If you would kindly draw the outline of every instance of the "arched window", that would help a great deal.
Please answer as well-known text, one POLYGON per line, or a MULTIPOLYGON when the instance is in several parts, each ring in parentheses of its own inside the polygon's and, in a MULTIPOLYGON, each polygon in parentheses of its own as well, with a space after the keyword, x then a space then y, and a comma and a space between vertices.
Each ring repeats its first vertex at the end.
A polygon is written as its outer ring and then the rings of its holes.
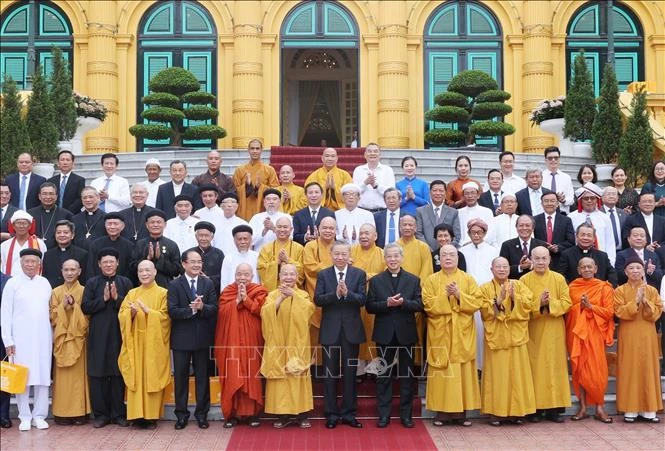
MULTIPOLYGON (((461 0, 443 3, 432 13, 425 26, 424 34, 425 48, 424 54, 425 58, 425 109, 433 108, 435 96, 446 90, 449 82, 459 72, 472 69, 486 72, 502 84, 502 31, 498 21, 491 11, 481 4, 473 1, 461 0)), ((502 146, 502 139, 478 137, 475 142, 480 145, 498 147, 502 146)), ((436 124, 429 120, 426 124, 426 131, 436 124)), ((443 126, 436 123, 437 127, 443 126)))
POLYGON ((644 71, 643 32, 638 17, 624 5, 614 2, 611 17, 607 2, 589 2, 580 7, 571 19, 567 31, 566 50, 567 78, 569 82, 574 59, 581 49, 584 49, 586 61, 593 79, 595 95, 599 95, 603 67, 607 61, 610 48, 608 41, 609 30, 613 27, 615 69, 620 90, 625 89, 632 81, 644 80, 644 71))
MULTIPOLYGON (((144 107, 140 99, 148 93, 149 80, 160 71, 168 67, 182 67, 194 73, 201 84, 201 89, 217 95, 216 52, 217 32, 213 21, 208 12, 196 2, 175 0, 157 2, 145 13, 139 26, 139 37, 137 99, 137 122, 143 121, 140 115, 144 107)), ((168 145, 168 140, 158 140, 138 139, 138 150, 143 151, 148 148, 168 145)), ((183 141, 187 147, 196 147, 210 149, 215 143, 211 140, 183 141)), ((192 124, 210 123, 210 121, 191 121, 192 124)))
POLYGON ((51 53, 52 47, 56 46, 62 49, 64 57, 73 65, 72 40, 72 27, 67 17, 59 7, 51 2, 20 2, 7 9, 0 18, 0 71, 3 80, 5 74, 9 74, 17 84, 19 89, 31 89, 31 77, 37 65, 41 64, 45 73, 49 74, 52 70, 51 53))

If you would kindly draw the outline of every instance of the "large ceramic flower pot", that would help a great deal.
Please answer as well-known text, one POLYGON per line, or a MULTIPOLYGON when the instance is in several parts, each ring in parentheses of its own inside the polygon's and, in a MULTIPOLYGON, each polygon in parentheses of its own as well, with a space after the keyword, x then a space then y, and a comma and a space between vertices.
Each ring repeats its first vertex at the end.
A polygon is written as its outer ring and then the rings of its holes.
POLYGON ((33 166, 32 172, 48 179, 53 176, 55 168, 53 163, 35 163, 33 166))
POLYGON ((606 181, 611 180, 611 173, 615 166, 614 164, 596 164, 596 169, 597 177, 598 181, 606 181))
POLYGON ((574 155, 573 146, 573 142, 569 140, 564 138, 563 133, 565 122, 564 118, 559 118, 555 119, 550 119, 543 121, 538 126, 544 131, 555 136, 559 139, 558 146, 560 151, 562 155, 574 155))
POLYGON ((96 118, 90 117, 77 117, 78 123, 76 132, 73 138, 69 141, 61 141, 59 146, 60 150, 68 150, 77 155, 83 154, 83 137, 88 132, 99 127, 102 123, 102 121, 96 118))

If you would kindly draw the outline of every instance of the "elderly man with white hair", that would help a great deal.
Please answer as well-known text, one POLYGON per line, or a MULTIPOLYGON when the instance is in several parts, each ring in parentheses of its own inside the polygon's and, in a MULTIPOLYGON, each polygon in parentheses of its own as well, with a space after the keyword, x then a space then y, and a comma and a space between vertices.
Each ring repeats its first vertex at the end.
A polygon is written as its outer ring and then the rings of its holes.
POLYGON ((462 186, 462 190, 466 206, 459 209, 459 217, 461 234, 459 242, 461 246, 468 243, 470 239, 468 233, 468 229, 467 224, 473 219, 482 219, 487 226, 493 222, 494 214, 492 210, 481 206, 477 203, 480 196, 480 189, 477 183, 472 181, 469 181, 462 186))
POLYGON ((3 242, 0 246, 0 255, 1 257, 0 270, 7 275, 15 276, 22 273, 19 261, 19 253, 25 249, 39 249, 43 255, 47 249, 43 240, 35 236, 31 228, 33 221, 33 216, 22 210, 17 210, 10 219, 12 225, 15 233, 14 237, 3 242))
POLYGON ((349 244, 358 244, 360 228, 363 224, 370 224, 375 226, 374 217, 372 213, 358 206, 360 198, 360 190, 359 186, 353 183, 348 183, 343 186, 341 190, 344 204, 344 208, 336 211, 335 216, 337 223, 337 240, 343 241, 349 244))
POLYGON ((622 230, 628 216, 622 208, 617 208, 617 204, 619 200, 619 194, 617 189, 612 186, 608 186, 603 189, 602 198, 603 205, 600 210, 605 213, 610 220, 615 246, 618 253, 622 248, 622 230))
POLYGON ((573 228, 577 231, 577 227, 583 223, 591 224, 596 231, 597 248, 602 251, 606 252, 612 265, 615 265, 616 253, 616 247, 614 239, 612 226, 609 217, 600 210, 600 200, 602 195, 602 191, 599 187, 591 182, 587 182, 575 192, 581 203, 581 211, 572 212, 569 216, 573 224, 573 228))

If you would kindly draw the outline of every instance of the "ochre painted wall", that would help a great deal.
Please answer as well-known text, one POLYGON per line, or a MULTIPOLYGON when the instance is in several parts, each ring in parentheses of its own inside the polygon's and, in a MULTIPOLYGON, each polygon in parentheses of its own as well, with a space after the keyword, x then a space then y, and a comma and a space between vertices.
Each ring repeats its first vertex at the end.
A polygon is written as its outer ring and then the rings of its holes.
MULTIPOLYGON (((443 2, 431 1, 363 1, 340 1, 353 15, 359 27, 359 124, 363 142, 375 141, 387 148, 424 148, 424 68, 423 31, 430 14, 443 2)), ((218 148, 245 148, 250 137, 260 137, 266 145, 278 144, 280 137, 280 31, 284 18, 299 1, 204 1, 198 2, 208 10, 216 25, 218 36, 217 64, 219 123, 227 129, 228 136, 218 142, 218 148)), ((107 121, 87 136, 86 153, 136 151, 136 141, 126 130, 136 122, 137 75, 137 30, 142 16, 155 1, 111 0, 55 0, 56 4, 67 14, 73 28, 75 71, 73 75, 75 90, 104 101, 110 109, 107 121)), ((528 122, 528 113, 540 100, 565 93, 565 46, 566 28, 573 13, 586 2, 580 1, 482 1, 499 19, 503 34, 503 87, 512 94, 513 113, 505 119, 516 126, 517 132, 506 139, 506 148, 519 152, 535 152, 552 143, 552 139, 528 122)), ((628 5, 640 20, 644 31, 645 77, 652 92, 665 94, 665 2, 629 1, 628 5)), ((8 0, 1 3, 2 12, 16 2, 8 0)))

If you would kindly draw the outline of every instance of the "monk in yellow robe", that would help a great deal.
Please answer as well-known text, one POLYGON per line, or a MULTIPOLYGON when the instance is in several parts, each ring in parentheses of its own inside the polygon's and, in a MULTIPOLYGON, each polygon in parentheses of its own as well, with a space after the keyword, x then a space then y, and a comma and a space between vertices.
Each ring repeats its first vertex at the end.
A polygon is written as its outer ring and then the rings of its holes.
MULTIPOLYGON (((305 289, 312 300, 314 295, 318 274, 320 271, 333 265, 331 250, 335 240, 337 227, 335 218, 331 217, 326 217, 321 220, 318 229, 318 238, 307 243, 304 248, 303 257, 303 266, 305 277, 305 289)), ((319 343, 319 331, 321 320, 321 308, 317 307, 310 319, 310 333, 312 350, 317 349, 316 354, 317 365, 322 364, 322 357, 321 348, 317 347, 319 343)))
POLYGON ((618 412, 624 412, 624 422, 633 423, 639 418, 650 423, 659 423, 660 419, 656 416, 656 412, 663 409, 661 382, 659 370, 659 346, 654 324, 660 317, 663 310, 663 302, 656 289, 646 284, 644 280, 645 274, 644 262, 638 257, 626 259, 625 270, 628 281, 616 289, 614 295, 614 311, 620 321, 618 334, 616 407, 618 412))
POLYGON ((279 268, 283 265, 289 263, 295 265, 297 269, 298 277, 297 283, 299 287, 303 286, 304 280, 303 259, 304 247, 291 239, 293 228, 290 217, 280 217, 275 224, 275 230, 276 240, 263 246, 259 254, 257 265, 257 270, 261 283, 269 292, 275 290, 278 286, 278 278, 279 268))
POLYGON ((565 318, 567 338, 567 346, 571 364, 573 389, 580 403, 578 412, 570 418, 577 421, 588 417, 587 404, 596 405, 595 419, 605 423, 612 423, 612 418, 604 411, 604 397, 608 381, 608 368, 605 347, 614 344, 614 309, 613 305, 614 291, 609 282, 596 279, 597 265, 592 258, 586 257, 579 260, 577 269, 580 277, 572 281, 569 287, 572 306, 565 318))
POLYGON ((280 211, 284 212, 292 216, 297 211, 303 208, 307 205, 307 201, 303 187, 297 185, 293 183, 295 176, 293 169, 290 165, 284 165, 280 168, 279 175, 279 179, 280 185, 278 189, 282 192, 280 211))
POLYGON ((449 245, 443 245, 440 250, 441 271, 429 276, 422 284, 422 297, 427 319, 427 372, 426 409, 436 412, 434 426, 443 426, 445 420, 452 420, 454 424, 469 427, 472 422, 466 418, 466 411, 480 408, 481 402, 475 358, 476 350, 476 336, 474 318, 474 313, 481 308, 483 300, 481 293, 474 279, 457 268, 458 260, 456 247, 449 245))
POLYGON ((118 316, 121 330, 122 345, 118 359, 118 364, 127 389, 127 420, 135 420, 134 425, 145 428, 156 428, 156 420, 160 418, 163 412, 163 394, 170 381, 170 318, 168 313, 167 290, 157 285, 155 279, 157 272, 153 263, 147 260, 140 262, 137 269, 140 286, 129 291, 121 304, 118 316))
MULTIPOLYGON (((370 279, 375 275, 385 270, 386 266, 382 249, 376 246, 377 233, 375 227, 370 224, 363 224, 359 230, 359 244, 353 245, 350 251, 351 264, 356 267, 366 272, 368 285, 370 279)), ((371 339, 374 323, 374 314, 368 314, 364 306, 361 309, 361 317, 364 327, 367 341, 360 344, 359 351, 359 359, 364 362, 358 364, 358 374, 364 374, 364 369, 366 362, 378 357, 378 354, 374 343, 371 339)))
POLYGON ((239 199, 239 207, 236 215, 248 222, 256 213, 263 211, 263 193, 265 189, 279 187, 279 182, 275 170, 270 166, 261 161, 262 145, 261 141, 257 139, 253 139, 248 143, 249 162, 236 168, 233 175, 233 182, 236 188, 239 199))
POLYGON ((536 412, 534 390, 527 344, 529 339, 528 328, 530 314, 538 309, 538 305, 529 289, 519 281, 508 279, 510 272, 510 263, 503 257, 496 257, 491 264, 493 279, 479 287, 484 299, 480 310, 484 326, 485 358, 481 384, 482 402, 482 412, 490 415, 490 426, 500 426, 502 421, 509 420, 515 424, 522 424, 522 417, 536 412))
POLYGON ((88 319, 81 310, 81 305, 84 288, 77 280, 82 272, 78 261, 70 259, 63 262, 62 269, 64 284, 53 289, 50 302, 50 318, 53 329, 53 355, 55 362, 53 375, 52 398, 52 410, 57 424, 67 425, 72 423, 78 425, 84 424, 91 409, 89 394, 86 360, 86 341, 88 330, 88 319))
POLYGON ((346 171, 337 167, 338 156, 335 149, 330 147, 323 150, 322 159, 323 166, 310 174, 303 185, 306 186, 312 182, 317 182, 323 189, 323 206, 333 211, 344 208, 344 204, 341 189, 346 183, 354 183, 351 175, 346 171))
POLYGON ((531 291, 539 306, 538 310, 533 312, 529 324, 529 336, 528 349, 535 392, 537 413, 528 418, 533 422, 539 422, 543 415, 552 422, 560 423, 564 421, 561 415, 564 408, 571 405, 571 399, 568 374, 566 348, 566 334, 563 316, 571 307, 572 303, 566 281, 561 274, 549 270, 550 256, 547 248, 540 246, 533 249, 531 255, 534 269, 519 279, 531 291))
POLYGON ((297 288, 298 273, 295 265, 287 263, 280 267, 280 286, 271 292, 261 310, 262 331, 265 342, 261 369, 261 373, 266 379, 265 402, 265 412, 281 416, 274 424, 274 428, 283 428, 291 422, 290 416, 297 416, 296 420, 302 429, 311 427, 306 413, 313 409, 312 382, 310 372, 311 358, 309 328, 309 320, 316 308, 306 291, 297 288))

